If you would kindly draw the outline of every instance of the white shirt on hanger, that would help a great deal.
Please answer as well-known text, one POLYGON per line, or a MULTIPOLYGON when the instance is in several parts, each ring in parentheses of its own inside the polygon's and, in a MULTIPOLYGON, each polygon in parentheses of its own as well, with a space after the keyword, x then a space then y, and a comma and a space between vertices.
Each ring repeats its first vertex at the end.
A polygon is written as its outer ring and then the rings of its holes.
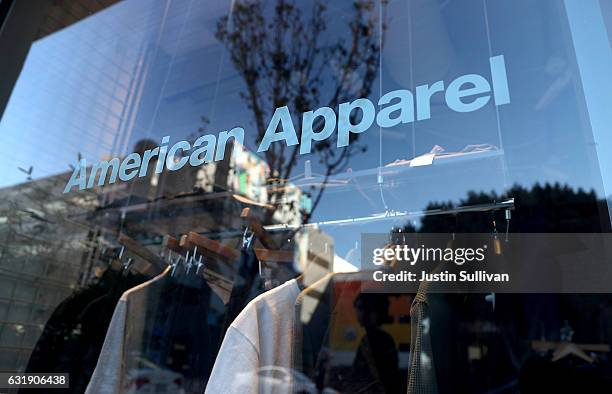
POLYGON ((206 388, 206 394, 227 393, 285 393, 289 391, 292 378, 292 343, 294 327, 294 307, 300 289, 296 280, 292 279, 252 300, 238 316, 230 326, 223 341, 206 388))

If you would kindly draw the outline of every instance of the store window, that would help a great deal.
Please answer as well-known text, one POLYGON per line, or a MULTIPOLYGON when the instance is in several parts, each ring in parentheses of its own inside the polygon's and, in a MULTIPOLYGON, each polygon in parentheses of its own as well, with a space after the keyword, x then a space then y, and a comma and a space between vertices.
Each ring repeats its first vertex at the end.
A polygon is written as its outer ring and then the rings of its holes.
MULTIPOLYGON (((402 292, 377 290, 363 238, 374 233, 393 247, 399 234, 437 234, 449 246, 466 234, 483 234, 496 254, 511 262, 509 234, 596 234, 604 242, 610 229, 609 84, 611 8, 606 1, 545 0, 536 2, 479 0, 233 1, 39 1, 37 5, 0 0, 0 52, 3 59, 0 98, 0 372, 67 374, 70 392, 408 392, 534 392, 556 375, 559 387, 591 387, 593 392, 607 392, 611 376, 612 310, 605 286, 564 287, 556 295, 531 287, 527 290, 427 294, 422 286, 402 292)), ((525 260, 561 266, 561 277, 573 274, 566 261, 587 259, 594 247, 567 245, 565 249, 522 247, 525 260)), ((400 266, 385 257, 382 264, 392 271, 400 266)), ((537 277, 535 268, 520 274, 537 277)))

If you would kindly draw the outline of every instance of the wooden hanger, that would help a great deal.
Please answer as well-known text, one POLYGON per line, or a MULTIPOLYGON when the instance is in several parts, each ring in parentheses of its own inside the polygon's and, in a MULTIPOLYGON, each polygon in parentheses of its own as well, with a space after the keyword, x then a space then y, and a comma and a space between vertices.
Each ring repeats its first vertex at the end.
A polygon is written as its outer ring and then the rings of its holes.
POLYGON ((264 289, 269 290, 274 287, 272 275, 272 268, 268 263, 288 263, 293 262, 293 252, 291 251, 267 249, 265 248, 254 248, 255 253, 259 266, 259 275, 264 279, 264 289))
MULTIPOLYGON (((204 263, 204 267, 201 274, 215 292, 226 304, 229 300, 232 288, 232 283, 224 276, 206 267, 206 263, 204 263)), ((193 249, 197 244, 190 242, 189 234, 181 236, 180 241, 169 235, 164 236, 164 245, 170 250, 181 255, 185 255, 188 251, 193 249)), ((212 252, 207 253, 200 248, 200 253, 209 255, 212 252)), ((216 242, 212 240, 207 241, 216 242)))
POLYGON ((279 250, 275 250, 263 248, 254 248, 256 256, 258 260, 267 262, 286 263, 292 263, 294 260, 294 251, 279 250))
POLYGON ((236 194, 233 194, 232 197, 237 201, 241 203, 259 207, 270 210, 274 209, 274 206, 270 204, 265 203, 261 203, 244 196, 236 194))
POLYGON ((226 261, 234 261, 238 259, 239 255, 235 250, 225 246, 218 242, 195 232, 189 232, 188 234, 181 236, 179 243, 180 247, 190 251, 195 247, 197 247, 199 252, 208 257, 219 257, 226 261))
POLYGON ((332 272, 334 255, 332 246, 328 247, 327 239, 325 245, 325 251, 321 250, 317 252, 310 250, 305 250, 303 255, 295 255, 300 251, 262 248, 254 248, 257 259, 262 263, 287 263, 300 265, 301 261, 303 272, 295 278, 300 288, 304 289, 328 274, 332 272))
POLYGON ((243 208, 240 216, 247 224, 249 228, 255 235, 264 248, 269 249, 275 250, 279 249, 277 244, 263 226, 260 220, 254 216, 250 212, 250 208, 243 208))
POLYGON ((185 253, 188 250, 183 249, 180 245, 180 241, 173 237, 169 235, 165 235, 163 243, 165 247, 170 250, 181 255, 185 253))
POLYGON ((135 240, 125 234, 121 233, 118 238, 118 242, 126 248, 132 253, 136 255, 141 258, 152 266, 159 271, 163 270, 166 266, 165 262, 158 256, 153 252, 141 245, 135 240))

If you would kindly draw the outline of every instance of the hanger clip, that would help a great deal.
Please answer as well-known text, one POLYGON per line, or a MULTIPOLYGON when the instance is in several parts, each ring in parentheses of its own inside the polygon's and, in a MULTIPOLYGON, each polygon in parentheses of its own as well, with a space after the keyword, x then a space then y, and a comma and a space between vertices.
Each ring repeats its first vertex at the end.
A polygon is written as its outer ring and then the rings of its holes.
POLYGON ((127 262, 124 264, 123 271, 123 276, 127 276, 131 267, 132 263, 133 263, 133 259, 132 258, 128 258, 127 262))

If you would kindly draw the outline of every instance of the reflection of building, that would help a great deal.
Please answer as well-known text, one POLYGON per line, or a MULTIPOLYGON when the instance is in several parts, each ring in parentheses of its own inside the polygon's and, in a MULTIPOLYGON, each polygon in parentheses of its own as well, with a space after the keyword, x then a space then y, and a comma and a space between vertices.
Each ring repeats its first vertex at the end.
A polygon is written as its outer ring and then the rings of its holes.
POLYGON ((94 193, 78 193, 62 196, 63 183, 68 179, 68 174, 63 174, 0 190, 0 371, 13 371, 23 368, 27 362, 30 352, 38 338, 47 319, 52 311, 82 280, 81 276, 92 249, 91 232, 85 227, 69 220, 70 215, 85 212, 97 206, 98 198, 94 193))
MULTIPOLYGON (((5 149, 0 157, 0 164, 3 168, 2 185, 16 185, 0 189, 0 371, 15 371, 23 368, 49 314, 73 289, 87 279, 89 262, 97 244, 96 231, 70 218, 93 211, 104 200, 99 191, 75 192, 63 196, 62 190, 70 174, 62 172, 81 155, 87 158, 118 154, 124 151, 134 123, 134 117, 141 102, 147 50, 140 42, 146 38, 142 29, 130 30, 123 40, 116 40, 120 20, 111 6, 119 1, 105 0, 94 2, 79 0, 58 0, 26 5, 22 2, 14 2, 4 28, 11 24, 20 33, 11 36, 13 48, 24 48, 22 58, 18 51, 8 52, 1 70, 6 81, 17 79, 10 96, 0 96, 0 145, 5 149), (36 181, 17 184, 25 176, 17 170, 17 166, 28 169, 36 181), (106 7, 109 19, 87 18, 106 7)), ((126 13, 125 26, 135 26, 136 18, 126 13)))
POLYGON ((272 204, 276 207, 273 218, 275 222, 293 225, 300 224, 300 218, 299 211, 304 209, 308 206, 303 202, 309 198, 302 193, 301 189, 288 182, 283 185, 283 193, 278 197, 270 193, 266 183, 270 178, 270 169, 267 163, 258 156, 248 150, 239 144, 235 142, 230 164, 230 170, 228 180, 228 185, 234 191, 260 204, 272 204))
MULTIPOLYGON (((132 30, 130 39, 117 40, 114 36, 117 32, 109 21, 86 19, 79 23, 68 24, 104 7, 87 4, 81 1, 62 1, 51 7, 37 35, 51 34, 33 42, 0 123, 0 142, 2 146, 21 154, 0 155, 0 165, 9 168, 34 166, 34 178, 43 177, 63 171, 71 163, 78 162, 78 155, 90 159, 123 154, 127 149, 137 110, 141 106, 142 94, 141 90, 147 73, 142 64, 146 63, 147 51, 140 42, 144 39, 145 33, 132 30)), ((15 184, 22 178, 19 172, 8 170, 2 180, 1 185, 15 184)), ((102 13, 116 13, 113 6, 102 13)), ((108 5, 114 1, 103 1, 108 5)))
MULTIPOLYGON (((69 172, 6 188, 0 189, 0 370, 14 371, 23 369, 46 321, 55 307, 75 289, 89 281, 101 247, 113 246, 119 229, 138 238, 144 243, 156 242, 165 234, 175 235, 190 231, 216 231, 220 229, 239 229, 241 225, 240 210, 247 204, 253 204, 255 212, 268 205, 265 184, 269 172, 268 165, 241 146, 223 161, 200 167, 187 166, 176 172, 164 172, 156 177, 150 175, 131 182, 80 191, 76 187, 71 193, 63 194, 63 189, 70 176, 69 172), (238 204, 231 195, 244 196, 238 204)), ((301 220, 299 210, 283 209, 273 216, 275 223, 297 223, 301 220)), ((288 194, 288 199, 299 199, 299 189, 293 188, 293 194, 288 194)))

